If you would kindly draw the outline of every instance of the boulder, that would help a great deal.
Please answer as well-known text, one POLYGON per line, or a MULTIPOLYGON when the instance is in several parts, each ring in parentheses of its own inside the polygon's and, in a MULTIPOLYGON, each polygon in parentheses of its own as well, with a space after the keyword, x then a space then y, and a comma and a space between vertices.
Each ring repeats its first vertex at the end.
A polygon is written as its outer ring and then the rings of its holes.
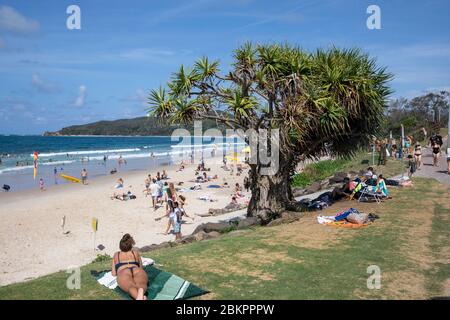
POLYGON ((251 226, 257 225, 258 224, 258 220, 257 217, 248 217, 248 218, 240 220, 237 226, 237 229, 242 229, 247 228, 251 226))
POLYGON ((220 232, 230 227, 230 224, 227 222, 220 222, 216 223, 205 223, 200 225, 194 230, 193 234, 195 234, 201 231, 203 231, 207 233, 214 231, 220 232))
POLYGON ((147 252, 155 250, 164 248, 171 247, 170 243, 168 242, 164 242, 160 244, 154 244, 147 246, 145 246, 139 249, 140 252, 147 252))
POLYGON ((185 236, 175 242, 179 243, 184 244, 195 242, 197 240, 195 235, 193 234, 185 236))
POLYGON ((320 189, 321 191, 321 183, 319 182, 314 182, 314 183, 310 185, 307 189, 307 192, 310 193, 314 193, 319 191, 320 189))
POLYGON ((200 231, 199 232, 194 234, 194 236, 196 240, 197 241, 201 241, 205 239, 207 234, 205 231, 202 230, 200 231))
POLYGON ((346 172, 336 172, 333 177, 329 179, 329 183, 332 184, 336 183, 340 183, 344 181, 344 178, 348 177, 346 172))
POLYGON ((300 188, 294 188, 292 191, 292 193, 294 197, 298 197, 304 195, 306 193, 306 189, 300 188))

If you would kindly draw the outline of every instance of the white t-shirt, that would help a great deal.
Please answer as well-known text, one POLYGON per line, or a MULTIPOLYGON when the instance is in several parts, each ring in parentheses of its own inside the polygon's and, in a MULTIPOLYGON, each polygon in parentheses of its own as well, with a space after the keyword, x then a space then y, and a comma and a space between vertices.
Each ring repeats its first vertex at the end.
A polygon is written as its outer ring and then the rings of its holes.
POLYGON ((156 183, 152 183, 150 186, 150 189, 152 196, 157 197, 158 195, 159 187, 156 183))
POLYGON ((178 221, 178 215, 181 215, 180 208, 176 208, 169 214, 169 218, 173 223, 177 223, 178 221))

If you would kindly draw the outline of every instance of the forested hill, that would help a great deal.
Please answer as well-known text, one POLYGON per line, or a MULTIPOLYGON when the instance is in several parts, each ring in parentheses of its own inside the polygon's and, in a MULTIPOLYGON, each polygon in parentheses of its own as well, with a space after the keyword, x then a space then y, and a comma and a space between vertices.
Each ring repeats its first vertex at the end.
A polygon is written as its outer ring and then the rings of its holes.
MULTIPOLYGON (((193 133, 193 125, 169 125, 158 122, 156 118, 142 117, 137 118, 129 119, 124 119, 109 121, 102 121, 81 125, 76 125, 65 127, 58 131, 54 132, 45 132, 44 135, 48 136, 71 135, 103 135, 138 136, 172 135, 173 130, 180 128, 184 128, 193 133)), ((212 120, 204 120, 202 123, 203 131, 212 128, 216 128, 216 122, 212 120)))

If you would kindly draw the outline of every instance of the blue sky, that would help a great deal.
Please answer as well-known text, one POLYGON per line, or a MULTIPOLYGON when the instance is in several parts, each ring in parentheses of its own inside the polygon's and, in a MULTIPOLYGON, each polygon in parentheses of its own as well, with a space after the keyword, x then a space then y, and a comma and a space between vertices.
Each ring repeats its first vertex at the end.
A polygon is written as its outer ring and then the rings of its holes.
POLYGON ((396 76, 392 84, 396 96, 412 97, 426 91, 450 88, 450 0, 379 1, 349 0, 282 0, 278 1, 244 0, 152 0, 106 1, 102 0, 78 1, 53 0, 27 1, 20 0, 6 1, 0 2, 0 134, 39 134, 46 130, 57 130, 64 126, 102 120, 136 117, 145 115, 145 99, 149 90, 165 83, 180 64, 191 64, 203 54, 220 60, 224 70, 230 65, 232 49, 249 40, 256 42, 284 42, 295 43, 308 50, 335 45, 341 47, 360 47, 376 58, 396 76), (81 8, 81 30, 69 30, 66 26, 66 8, 73 3, 81 8), (381 8, 381 30, 370 30, 366 27, 367 7, 373 3, 381 8))

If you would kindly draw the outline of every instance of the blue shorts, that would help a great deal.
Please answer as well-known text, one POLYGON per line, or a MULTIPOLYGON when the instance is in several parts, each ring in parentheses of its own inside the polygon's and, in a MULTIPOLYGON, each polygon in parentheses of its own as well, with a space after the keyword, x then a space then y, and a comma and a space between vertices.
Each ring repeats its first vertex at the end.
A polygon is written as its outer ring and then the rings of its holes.
POLYGON ((181 223, 178 222, 174 224, 173 232, 176 233, 180 233, 181 231, 181 223))

